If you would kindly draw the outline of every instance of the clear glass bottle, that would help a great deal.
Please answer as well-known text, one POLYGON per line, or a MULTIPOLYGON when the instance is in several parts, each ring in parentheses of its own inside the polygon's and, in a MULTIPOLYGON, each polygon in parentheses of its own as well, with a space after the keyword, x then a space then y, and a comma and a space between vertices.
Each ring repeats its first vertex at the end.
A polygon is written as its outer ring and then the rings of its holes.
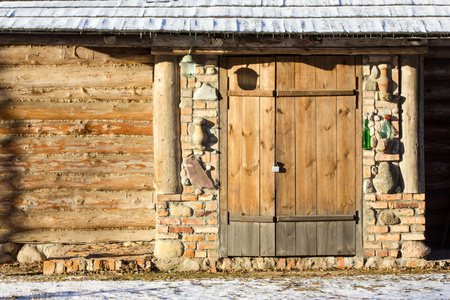
POLYGON ((380 137, 383 139, 390 139, 391 137, 392 132, 391 127, 389 121, 385 118, 383 121, 379 131, 380 137))

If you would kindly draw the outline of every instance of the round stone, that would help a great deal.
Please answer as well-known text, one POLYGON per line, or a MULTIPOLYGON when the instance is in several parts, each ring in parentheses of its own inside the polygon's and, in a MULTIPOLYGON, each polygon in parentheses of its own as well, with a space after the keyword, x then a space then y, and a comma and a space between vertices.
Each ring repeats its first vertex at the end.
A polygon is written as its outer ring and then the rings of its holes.
POLYGON ((378 216, 378 223, 381 225, 395 225, 400 223, 400 219, 398 218, 394 212, 387 210, 383 210, 385 211, 380 212, 378 216))
POLYGON ((155 257, 160 258, 174 258, 181 257, 183 253, 184 249, 183 245, 181 241, 173 240, 156 240, 154 253, 155 257))
POLYGON ((176 204, 172 204, 171 206, 170 204, 170 215, 174 217, 188 217, 192 215, 192 210, 190 207, 183 205, 176 204))
POLYGON ((397 167, 387 162, 381 162, 378 168, 378 172, 377 176, 373 180, 373 184, 376 190, 380 194, 388 194, 394 191, 394 190, 398 185, 399 175, 399 171, 397 167))
POLYGON ((407 242, 402 245, 402 256, 405 258, 423 258, 427 256, 431 253, 431 248, 426 245, 422 242, 418 241, 409 241, 411 242, 407 242))

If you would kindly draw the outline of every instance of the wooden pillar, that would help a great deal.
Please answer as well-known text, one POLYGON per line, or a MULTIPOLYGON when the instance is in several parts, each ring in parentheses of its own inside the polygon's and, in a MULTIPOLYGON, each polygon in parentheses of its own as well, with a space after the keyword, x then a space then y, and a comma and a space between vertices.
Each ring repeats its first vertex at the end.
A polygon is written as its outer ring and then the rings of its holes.
POLYGON ((420 161, 423 156, 423 130, 421 127, 423 116, 423 110, 419 109, 421 100, 420 76, 420 59, 419 55, 403 55, 401 58, 401 95, 403 100, 402 109, 402 136, 401 141, 403 144, 403 158, 400 166, 403 177, 404 185, 404 193, 422 193, 424 188, 423 169, 423 162, 420 161))
POLYGON ((181 160, 180 137, 178 98, 178 88, 177 57, 168 55, 156 55, 155 58, 153 91, 154 107, 153 127, 154 131, 154 154, 156 187, 156 192, 160 194, 173 194, 180 193, 180 170, 181 160))

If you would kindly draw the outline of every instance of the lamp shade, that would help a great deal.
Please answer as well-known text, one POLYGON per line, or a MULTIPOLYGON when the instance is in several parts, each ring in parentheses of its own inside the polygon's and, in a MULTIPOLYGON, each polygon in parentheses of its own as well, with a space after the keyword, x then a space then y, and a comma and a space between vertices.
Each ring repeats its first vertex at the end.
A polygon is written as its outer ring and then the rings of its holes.
POLYGON ((193 77, 195 76, 196 64, 196 63, 191 55, 188 54, 183 57, 180 64, 181 64, 181 71, 182 75, 188 78, 193 77))

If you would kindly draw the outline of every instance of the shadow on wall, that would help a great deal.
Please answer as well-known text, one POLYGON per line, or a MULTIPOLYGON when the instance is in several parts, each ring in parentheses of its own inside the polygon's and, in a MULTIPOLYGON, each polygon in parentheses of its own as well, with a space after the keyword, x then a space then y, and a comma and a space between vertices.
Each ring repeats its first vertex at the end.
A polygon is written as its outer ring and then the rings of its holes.
POLYGON ((23 196, 21 187, 25 179, 23 168, 20 167, 24 151, 27 148, 21 149, 17 143, 24 134, 23 129, 29 126, 26 122, 18 120, 9 112, 14 108, 14 104, 11 100, 10 90, 1 86, 0 91, 0 185, 0 242, 8 241, 14 236, 15 232, 21 231, 25 229, 21 221, 24 217, 20 207, 24 205, 22 197, 23 196))

